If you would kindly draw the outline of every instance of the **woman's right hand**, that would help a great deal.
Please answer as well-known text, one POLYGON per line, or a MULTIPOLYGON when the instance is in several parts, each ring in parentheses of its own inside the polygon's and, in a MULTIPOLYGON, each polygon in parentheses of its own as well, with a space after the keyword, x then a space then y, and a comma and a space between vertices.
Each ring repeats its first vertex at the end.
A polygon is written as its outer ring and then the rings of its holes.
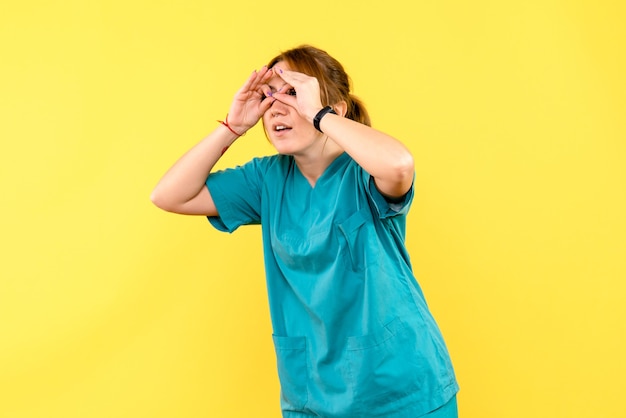
POLYGON ((267 82, 273 75, 273 71, 265 66, 260 70, 252 72, 252 74, 240 89, 236 93, 228 114, 228 123, 232 129, 239 133, 244 133, 255 125, 269 108, 275 100, 273 97, 269 96, 269 92, 264 92, 263 87, 267 88, 267 82))

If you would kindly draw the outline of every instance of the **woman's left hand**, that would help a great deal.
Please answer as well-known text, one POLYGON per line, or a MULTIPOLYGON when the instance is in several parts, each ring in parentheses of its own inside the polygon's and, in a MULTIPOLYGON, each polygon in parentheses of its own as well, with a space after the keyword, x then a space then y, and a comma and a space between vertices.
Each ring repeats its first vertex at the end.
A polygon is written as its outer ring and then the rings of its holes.
POLYGON ((275 66, 273 69, 275 75, 279 76, 289 85, 295 90, 295 96, 284 91, 284 88, 278 92, 274 93, 272 97, 296 109, 300 115, 312 123, 313 119, 319 110, 323 108, 321 101, 319 83, 317 78, 309 76, 305 74, 280 68, 280 66, 275 66))

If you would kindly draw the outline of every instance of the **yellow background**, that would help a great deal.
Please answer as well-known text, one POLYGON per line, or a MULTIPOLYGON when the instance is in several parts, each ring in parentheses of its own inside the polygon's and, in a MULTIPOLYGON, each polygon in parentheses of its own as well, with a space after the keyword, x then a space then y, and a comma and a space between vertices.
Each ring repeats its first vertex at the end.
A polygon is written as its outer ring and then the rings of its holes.
MULTIPOLYGON (((4 1, 0 9, 1 260, 0 273, 0 418, 277 417, 279 413, 277 382, 265 292, 259 227, 243 228, 231 236, 214 231, 203 218, 176 216, 159 211, 148 201, 151 188, 174 160, 216 126, 228 109, 232 95, 249 74, 281 50, 306 42, 322 47, 343 62, 372 115, 375 126, 402 139, 416 156, 416 199, 409 218, 408 243, 417 274, 447 340, 460 381, 459 407, 462 418, 625 417, 626 376, 626 10, 623 2, 606 0, 452 1, 348 1, 324 2, 68 0, 60 1, 4 1)), ((228 152, 219 166, 230 166, 272 151, 258 126, 228 152)))

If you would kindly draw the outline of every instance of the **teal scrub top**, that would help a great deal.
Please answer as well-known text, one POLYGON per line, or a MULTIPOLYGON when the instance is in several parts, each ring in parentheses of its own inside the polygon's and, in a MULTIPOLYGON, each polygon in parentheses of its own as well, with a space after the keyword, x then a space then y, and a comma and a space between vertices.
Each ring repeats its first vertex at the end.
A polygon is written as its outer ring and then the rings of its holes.
POLYGON ((240 225, 261 224, 267 285, 281 393, 281 406, 284 417, 360 417, 415 418, 442 406, 456 394, 458 387, 447 349, 414 275, 405 245, 405 221, 413 196, 412 188, 402 202, 390 203, 377 191, 372 177, 344 152, 331 163, 313 188, 302 174, 291 156, 277 155, 254 159, 243 166, 212 173, 206 182, 219 213, 219 217, 209 217, 210 223, 220 231, 234 232, 240 225))

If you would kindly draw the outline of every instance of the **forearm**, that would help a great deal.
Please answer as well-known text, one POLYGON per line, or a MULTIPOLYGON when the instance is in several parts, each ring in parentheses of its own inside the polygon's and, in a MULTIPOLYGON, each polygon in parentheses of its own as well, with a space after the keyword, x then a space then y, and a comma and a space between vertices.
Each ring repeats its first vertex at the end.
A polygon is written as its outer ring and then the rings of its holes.
POLYGON ((414 173, 414 162, 411 153, 400 141, 389 135, 357 122, 332 114, 327 114, 321 120, 320 127, 324 133, 343 149, 366 171, 377 180, 377 185, 384 187, 389 195, 396 195, 405 193, 411 185, 414 173))
POLYGON ((162 177, 152 192, 151 199, 157 206, 166 210, 172 210, 185 204, 198 195, 204 186, 207 177, 223 153, 238 137, 223 125, 219 125, 215 130, 181 157, 162 177))

